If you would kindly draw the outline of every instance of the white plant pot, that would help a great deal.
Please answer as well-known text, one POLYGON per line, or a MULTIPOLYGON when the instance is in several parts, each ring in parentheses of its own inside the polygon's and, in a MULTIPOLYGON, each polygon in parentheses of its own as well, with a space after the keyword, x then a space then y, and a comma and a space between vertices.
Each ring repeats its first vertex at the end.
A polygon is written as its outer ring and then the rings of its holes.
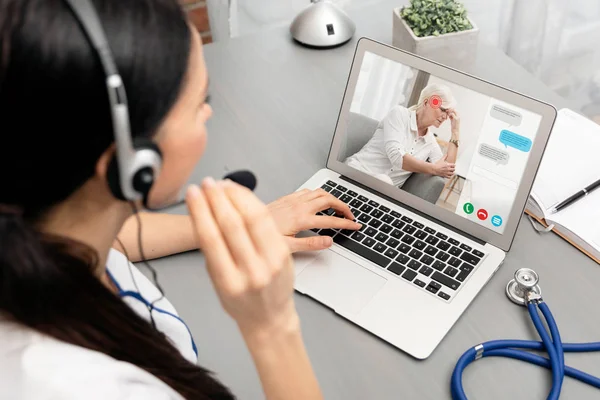
POLYGON ((392 44, 393 46, 418 55, 452 67, 465 70, 469 70, 475 62, 479 32, 478 28, 469 17, 473 29, 459 32, 444 34, 439 36, 417 37, 413 32, 406 22, 400 15, 401 7, 393 9, 393 35, 392 44))

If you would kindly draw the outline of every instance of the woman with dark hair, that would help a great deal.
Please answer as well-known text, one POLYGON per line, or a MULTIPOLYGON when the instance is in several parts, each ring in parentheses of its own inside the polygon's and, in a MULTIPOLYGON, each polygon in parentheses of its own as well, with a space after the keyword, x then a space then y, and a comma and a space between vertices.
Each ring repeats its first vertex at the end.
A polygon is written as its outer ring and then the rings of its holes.
MULTIPOLYGON (((0 157, 0 399, 231 399, 234 395, 208 371, 196 365, 198 350, 190 333, 174 308, 119 250, 131 252, 134 259, 139 259, 131 215, 141 204, 119 200, 109 188, 107 170, 116 150, 105 75, 99 60, 79 22, 64 0, 0 0, 0 119, 2 123, 0 157)), ((267 399, 320 399, 320 390, 304 348, 292 295, 294 274, 290 251, 330 247, 332 238, 318 237, 306 241, 294 238, 295 233, 313 227, 359 229, 347 205, 321 190, 297 192, 265 206, 248 190, 232 182, 206 179, 200 188, 192 185, 185 196, 191 217, 141 213, 145 231, 142 245, 155 257, 201 247, 207 262, 207 269, 223 307, 236 322, 252 356, 267 399), (332 207, 347 218, 316 216, 317 211, 332 207)), ((176 0, 91 0, 102 24, 127 93, 132 137, 156 142, 163 154, 163 166, 150 192, 147 204, 152 208, 174 201, 204 150, 206 138, 205 124, 213 112, 206 102, 207 76, 199 34, 191 27, 176 0)))

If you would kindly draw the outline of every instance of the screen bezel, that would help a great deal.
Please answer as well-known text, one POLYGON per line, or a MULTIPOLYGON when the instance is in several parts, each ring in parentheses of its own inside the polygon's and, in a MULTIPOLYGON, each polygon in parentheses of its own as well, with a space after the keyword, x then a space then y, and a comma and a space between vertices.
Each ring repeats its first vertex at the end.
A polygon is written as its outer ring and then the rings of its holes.
POLYGON ((557 115, 556 107, 541 101, 421 57, 367 38, 360 38, 356 48, 327 161, 327 168, 368 187, 378 193, 382 194, 470 235, 505 251, 509 250, 513 241, 549 137, 557 115), (530 111, 541 116, 541 121, 530 151, 530 155, 510 212, 505 224, 505 229, 501 234, 441 208, 405 191, 399 190, 363 172, 354 169, 337 160, 347 127, 347 119, 354 94, 363 59, 366 51, 381 56, 462 86, 480 93, 530 111))

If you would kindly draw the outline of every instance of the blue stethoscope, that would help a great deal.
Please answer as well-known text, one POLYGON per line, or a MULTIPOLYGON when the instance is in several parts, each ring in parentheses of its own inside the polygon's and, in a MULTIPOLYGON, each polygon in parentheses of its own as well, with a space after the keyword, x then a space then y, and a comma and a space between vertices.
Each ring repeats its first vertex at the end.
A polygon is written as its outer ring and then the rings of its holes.
POLYGON ((462 384, 462 375, 464 370, 470 363, 483 357, 507 357, 527 362, 550 369, 552 373, 552 387, 547 399, 552 400, 558 399, 561 392, 563 380, 565 375, 576 379, 600 389, 600 379, 564 364, 564 352, 591 352, 600 351, 600 342, 588 343, 562 343, 556 323, 547 305, 541 297, 541 290, 538 284, 539 280, 539 275, 529 268, 521 268, 515 272, 514 278, 506 285, 506 293, 510 300, 517 304, 527 306, 533 323, 541 338, 542 342, 523 340, 498 340, 486 342, 469 349, 461 356, 456 365, 451 378, 451 393, 453 399, 467 400, 462 384), (526 350, 543 350, 548 353, 549 359, 524 351, 526 350), (538 307, 544 317, 550 331, 550 335, 543 325, 538 311, 538 307))

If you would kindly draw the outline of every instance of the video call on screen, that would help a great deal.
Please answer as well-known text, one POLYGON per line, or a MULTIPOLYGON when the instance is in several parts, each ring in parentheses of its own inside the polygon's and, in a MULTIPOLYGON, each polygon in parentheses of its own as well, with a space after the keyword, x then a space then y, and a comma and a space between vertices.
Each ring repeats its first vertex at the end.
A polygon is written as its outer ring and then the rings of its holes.
POLYGON ((339 161, 455 214, 502 234, 516 196, 541 119, 540 115, 466 88, 367 51, 362 62, 348 117, 347 126, 338 157, 339 161))

